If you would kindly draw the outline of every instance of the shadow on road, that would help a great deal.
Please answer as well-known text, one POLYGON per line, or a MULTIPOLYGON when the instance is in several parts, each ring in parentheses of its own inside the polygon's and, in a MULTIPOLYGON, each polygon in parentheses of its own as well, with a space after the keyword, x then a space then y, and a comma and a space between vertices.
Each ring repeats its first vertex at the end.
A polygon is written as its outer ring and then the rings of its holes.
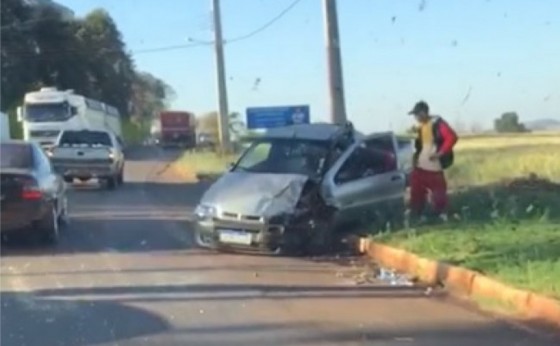
POLYGON ((138 337, 151 335, 169 330, 169 325, 164 319, 148 311, 113 301, 79 300, 64 301, 41 298, 28 293, 18 292, 1 292, 0 297, 2 302, 1 315, 2 330, 0 340, 2 346, 25 346, 68 345, 81 346, 105 343, 113 343, 122 340, 138 337))
MULTIPOLYGON (((181 328, 173 328, 162 318, 148 311, 130 306, 148 303, 221 302, 236 302, 252 300, 288 299, 292 301, 325 299, 335 304, 338 299, 423 299, 423 294, 412 288, 378 287, 288 286, 278 285, 189 285, 185 286, 152 286, 48 289, 35 291, 31 293, 2 292, 2 345, 43 345, 56 343, 62 345, 88 345, 113 342, 123 342, 133 338, 146 344, 155 344, 158 339, 166 345, 198 344, 203 345, 302 345, 322 343, 379 342, 385 345, 400 345, 405 343, 424 346, 474 345, 503 346, 507 345, 546 346, 558 345, 551 335, 538 337, 514 328, 504 322, 489 320, 482 324, 471 320, 458 321, 454 318, 444 325, 429 324, 429 318, 420 325, 411 325, 408 318, 385 325, 366 321, 358 325, 339 322, 322 322, 319 316, 310 317, 305 314, 290 322, 244 322, 224 323, 219 317, 203 324, 197 323, 181 328)), ((192 312, 185 312, 188 320, 192 312)), ((340 314, 353 314, 341 310, 340 314)))

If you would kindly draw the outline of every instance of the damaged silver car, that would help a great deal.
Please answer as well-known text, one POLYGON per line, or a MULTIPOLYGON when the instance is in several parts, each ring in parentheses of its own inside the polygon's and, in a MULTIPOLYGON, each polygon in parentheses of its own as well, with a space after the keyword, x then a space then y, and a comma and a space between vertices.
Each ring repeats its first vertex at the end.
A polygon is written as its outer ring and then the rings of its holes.
POLYGON ((331 250, 337 231, 379 216, 389 219, 402 214, 405 189, 405 173, 402 161, 398 157, 398 143, 393 133, 378 133, 366 136, 355 130, 351 124, 344 125, 312 124, 291 126, 269 130, 264 136, 253 138, 250 145, 236 162, 205 193, 196 209, 196 224, 195 237, 199 246, 217 249, 251 250, 268 253, 293 255, 300 254, 317 254, 331 250))

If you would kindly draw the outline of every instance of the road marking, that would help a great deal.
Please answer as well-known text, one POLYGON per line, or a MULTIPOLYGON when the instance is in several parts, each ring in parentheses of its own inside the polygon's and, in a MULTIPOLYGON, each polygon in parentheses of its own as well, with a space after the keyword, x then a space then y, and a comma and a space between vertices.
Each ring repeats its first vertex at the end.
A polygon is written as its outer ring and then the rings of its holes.
MULTIPOLYGON (((21 272, 17 268, 13 266, 7 266, 7 271, 12 275, 8 278, 2 278, 2 281, 8 283, 7 287, 11 288, 10 291, 21 292, 30 292, 31 290, 30 286, 22 276, 21 272)), ((4 291, 6 290, 1 290, 4 291)))

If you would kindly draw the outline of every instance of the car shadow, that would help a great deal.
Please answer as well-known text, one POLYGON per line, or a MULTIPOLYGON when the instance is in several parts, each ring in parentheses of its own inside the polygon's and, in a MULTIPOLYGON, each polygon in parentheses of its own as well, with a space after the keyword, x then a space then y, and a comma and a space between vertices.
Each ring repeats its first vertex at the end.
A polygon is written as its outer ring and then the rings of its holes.
POLYGON ((114 301, 86 300, 59 300, 40 297, 32 293, 7 291, 0 293, 1 307, 1 320, 2 330, 0 338, 0 344, 4 346, 16 346, 70 345, 81 346, 106 343, 117 343, 124 340, 161 333, 171 328, 166 320, 146 310, 114 301))
MULTIPOLYGON (((339 304, 349 299, 425 299, 424 295, 412 289, 389 287, 354 287, 266 285, 198 285, 137 286, 114 286, 91 288, 71 288, 39 289, 30 293, 2 292, 2 345, 73 345, 77 346, 110 343, 121 343, 140 339, 146 344, 185 345, 195 344, 260 346, 267 343, 262 340, 273 340, 273 345, 311 345, 327 343, 362 343, 436 345, 472 345, 474 339, 481 345, 503 346, 512 345, 552 346, 557 344, 553 336, 539 337, 509 326, 503 322, 491 319, 484 323, 469 321, 439 325, 430 322, 429 318, 420 326, 403 323, 396 327, 378 323, 379 319, 366 320, 357 327, 346 323, 321 322, 321 317, 299 316, 297 320, 283 321, 253 320, 252 316, 242 316, 236 322, 192 323, 173 326, 162 317, 136 306, 157 303, 171 304, 215 302, 221 304, 263 300, 318 301, 325 299, 334 304, 339 304)), ((340 311, 339 314, 352 314, 352 311, 340 311)))

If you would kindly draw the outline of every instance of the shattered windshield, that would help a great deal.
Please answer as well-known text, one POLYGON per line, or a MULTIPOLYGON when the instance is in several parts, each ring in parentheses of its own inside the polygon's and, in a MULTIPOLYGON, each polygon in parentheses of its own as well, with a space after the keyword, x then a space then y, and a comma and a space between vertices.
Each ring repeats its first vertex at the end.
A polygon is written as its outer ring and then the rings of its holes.
POLYGON ((50 103, 46 104, 27 104, 25 108, 25 119, 30 122, 44 122, 63 121, 68 119, 72 115, 69 111, 68 105, 65 103, 50 103))
POLYGON ((252 144, 241 157, 235 166, 234 171, 247 171, 257 173, 292 174, 301 174, 310 176, 314 176, 320 174, 329 151, 328 143, 320 141, 294 140, 292 139, 268 139, 258 141, 252 144))

